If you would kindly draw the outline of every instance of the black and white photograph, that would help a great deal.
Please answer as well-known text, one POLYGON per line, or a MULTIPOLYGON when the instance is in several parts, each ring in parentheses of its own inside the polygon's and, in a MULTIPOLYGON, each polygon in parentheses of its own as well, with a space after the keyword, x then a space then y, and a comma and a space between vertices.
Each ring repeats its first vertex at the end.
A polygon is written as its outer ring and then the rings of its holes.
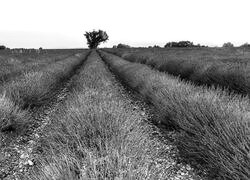
POLYGON ((250 8, 250 0, 86 0, 0 0, 0 176, 0 180, 250 180, 250 8))

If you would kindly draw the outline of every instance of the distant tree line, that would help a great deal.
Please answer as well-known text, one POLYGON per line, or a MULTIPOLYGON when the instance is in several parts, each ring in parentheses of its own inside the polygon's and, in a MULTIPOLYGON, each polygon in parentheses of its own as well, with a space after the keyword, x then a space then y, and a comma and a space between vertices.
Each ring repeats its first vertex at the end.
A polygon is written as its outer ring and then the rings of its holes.
MULTIPOLYGON (((209 47, 207 46, 206 46, 198 44, 196 46, 193 42, 187 41, 181 41, 177 42, 169 42, 164 46, 165 48, 174 47, 209 47)), ((223 44, 222 47, 225 48, 231 48, 235 47, 233 43, 229 42, 227 42, 223 44)), ((250 47, 250 44, 249 43, 245 43, 239 46, 240 47, 250 47)), ((157 45, 153 46, 156 47, 156 46, 157 45)))
POLYGON ((158 45, 153 45, 155 46, 148 46, 148 48, 162 48, 158 45))
POLYGON ((28 48, 30 49, 22 48, 13 48, 11 49, 5 46, 1 45, 0 46, 0 50, 3 50, 1 51, 5 50, 10 52, 11 53, 39 53, 37 54, 43 53, 47 53, 47 52, 45 49, 44 51, 42 47, 38 48, 40 49, 28 48))
POLYGON ((177 42, 169 42, 164 46, 165 48, 174 47, 207 47, 199 44, 195 45, 193 42, 187 41, 181 41, 177 42))
POLYGON ((225 48, 233 48, 235 46, 230 42, 226 42, 228 43, 224 43, 223 46, 225 48))
POLYGON ((125 44, 119 43, 118 45, 114 45, 113 48, 132 48, 130 46, 125 44))
MULTIPOLYGON (((229 42, 225 43, 224 43, 222 47, 227 48, 231 48, 235 47, 233 43, 229 42)), ((250 44, 249 43, 245 43, 239 46, 241 48, 250 48, 250 44)))
POLYGON ((250 48, 250 44, 246 43, 243 44, 239 47, 246 47, 250 48))

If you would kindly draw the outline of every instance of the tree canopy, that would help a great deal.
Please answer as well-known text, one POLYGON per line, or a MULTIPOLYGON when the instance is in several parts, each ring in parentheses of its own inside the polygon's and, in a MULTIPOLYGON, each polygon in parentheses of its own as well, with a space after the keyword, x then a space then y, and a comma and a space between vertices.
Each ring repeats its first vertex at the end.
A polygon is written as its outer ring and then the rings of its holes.
POLYGON ((86 37, 88 46, 90 49, 94 49, 98 47, 100 43, 105 42, 107 41, 109 37, 108 36, 106 32, 102 30, 97 30, 99 31, 94 30, 90 32, 85 32, 84 36, 86 37))

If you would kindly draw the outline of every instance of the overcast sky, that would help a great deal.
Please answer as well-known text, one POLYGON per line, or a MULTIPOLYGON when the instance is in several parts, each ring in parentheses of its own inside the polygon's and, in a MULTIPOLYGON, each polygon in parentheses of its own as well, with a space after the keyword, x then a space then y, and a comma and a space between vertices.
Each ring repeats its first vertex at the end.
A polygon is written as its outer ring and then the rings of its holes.
POLYGON ((31 48, 76 48, 87 47, 83 32, 95 29, 101 29, 106 31, 110 37, 108 42, 102 45, 108 47, 121 43, 128 44, 134 46, 164 45, 170 41, 189 40, 198 43, 214 46, 220 46, 225 42, 229 41, 237 45, 250 41, 250 1, 248 0, 88 0, 90 1, 82 0, 0 0, 0 43, 12 48, 18 47, 31 48))

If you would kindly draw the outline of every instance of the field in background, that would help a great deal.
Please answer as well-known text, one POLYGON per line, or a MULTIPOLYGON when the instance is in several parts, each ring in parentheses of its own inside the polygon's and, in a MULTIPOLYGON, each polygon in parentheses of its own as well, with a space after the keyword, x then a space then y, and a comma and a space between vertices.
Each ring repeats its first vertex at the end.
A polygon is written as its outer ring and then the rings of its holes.
POLYGON ((237 179, 248 180, 250 176, 250 159, 249 155, 250 147, 249 130, 250 115, 249 93, 250 87, 250 49, 231 48, 146 48, 128 48, 118 49, 88 50, 52 50, 0 51, 0 126, 0 179, 7 177, 18 177, 22 179, 146 179, 192 180, 205 179, 237 179))
POLYGON ((250 48, 164 48, 136 49, 132 49, 126 48, 122 49, 116 48, 118 49, 104 49, 107 51, 115 54, 132 62, 136 62, 148 65, 158 70, 175 76, 179 76, 181 79, 190 81, 198 85, 205 85, 209 87, 213 86, 222 88, 229 91, 245 95, 250 95, 250 48))
POLYGON ((38 69, 49 64, 57 61, 67 57, 81 51, 82 50, 53 50, 55 49, 47 50, 28 50, 30 49, 26 50, 21 49, 19 50, 5 50, 0 51, 0 83, 8 81, 13 78, 22 74, 29 71, 38 69))

